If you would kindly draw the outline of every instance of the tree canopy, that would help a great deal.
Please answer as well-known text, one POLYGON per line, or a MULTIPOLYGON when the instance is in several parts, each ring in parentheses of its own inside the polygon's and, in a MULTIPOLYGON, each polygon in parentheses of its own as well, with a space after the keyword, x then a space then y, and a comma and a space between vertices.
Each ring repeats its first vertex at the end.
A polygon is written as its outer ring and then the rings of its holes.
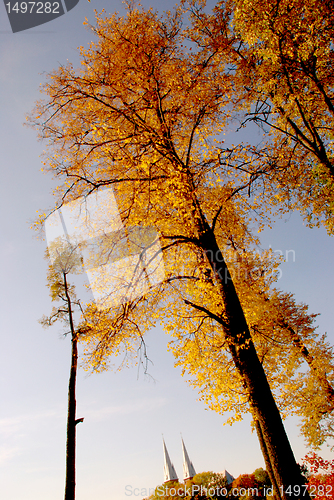
POLYGON ((198 43, 219 51, 224 51, 227 39, 233 52, 233 58, 238 96, 246 114, 241 113, 241 127, 252 121, 258 124, 264 132, 264 139, 260 145, 244 145, 243 149, 228 153, 229 169, 232 163, 243 180, 251 177, 255 185, 253 189, 264 195, 267 205, 274 204, 300 209, 310 224, 324 223, 329 233, 333 233, 333 121, 334 115, 333 92, 334 88, 333 65, 333 54, 334 18, 330 0, 313 0, 309 2, 298 0, 228 0, 219 2, 210 15, 204 12, 202 4, 193 3, 194 21, 196 29, 193 38, 198 43))

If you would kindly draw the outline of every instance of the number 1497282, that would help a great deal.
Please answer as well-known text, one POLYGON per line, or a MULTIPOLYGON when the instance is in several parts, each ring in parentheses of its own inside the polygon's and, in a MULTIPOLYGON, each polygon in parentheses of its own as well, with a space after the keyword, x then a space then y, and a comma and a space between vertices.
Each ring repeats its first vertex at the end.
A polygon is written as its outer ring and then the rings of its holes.
POLYGON ((14 12, 18 14, 18 13, 25 14, 25 13, 30 14, 60 14, 59 8, 60 6, 59 2, 17 2, 13 4, 11 2, 5 3, 8 13, 14 12))

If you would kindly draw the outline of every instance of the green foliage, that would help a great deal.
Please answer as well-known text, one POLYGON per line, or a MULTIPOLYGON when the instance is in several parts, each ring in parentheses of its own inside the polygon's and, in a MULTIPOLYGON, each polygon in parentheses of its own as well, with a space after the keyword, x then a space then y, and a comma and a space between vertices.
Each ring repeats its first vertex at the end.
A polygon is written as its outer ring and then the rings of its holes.
POLYGON ((226 479, 222 474, 211 472, 204 472, 195 475, 192 479, 188 480, 184 483, 179 483, 175 481, 171 481, 162 485, 157 487, 154 494, 149 497, 149 500, 175 500, 179 498, 187 500, 195 499, 198 500, 215 500, 219 498, 226 497, 228 493, 228 487, 226 479))
POLYGON ((261 487, 270 487, 271 485, 271 483, 267 471, 262 468, 257 468, 253 473, 255 479, 261 487))
POLYGON ((197 474, 192 478, 191 482, 194 486, 194 491, 198 493, 198 498, 213 499, 219 498, 227 494, 228 488, 227 479, 221 474, 210 471, 197 474), (201 491, 207 493, 201 496, 201 491))

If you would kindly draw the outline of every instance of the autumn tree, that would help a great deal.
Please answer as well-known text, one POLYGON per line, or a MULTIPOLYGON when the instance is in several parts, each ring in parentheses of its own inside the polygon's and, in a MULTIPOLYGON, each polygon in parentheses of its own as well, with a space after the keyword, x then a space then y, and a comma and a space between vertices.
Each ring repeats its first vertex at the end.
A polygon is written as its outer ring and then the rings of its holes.
MULTIPOLYGON (((244 98, 239 116, 243 127, 252 121, 260 125, 265 132, 264 141, 258 146, 244 145, 231 149, 221 147, 221 161, 226 173, 239 178, 240 188, 249 182, 248 196, 252 195, 265 202, 269 212, 274 205, 277 210, 298 207, 311 222, 322 220, 331 233, 333 217, 333 159, 332 150, 333 128, 333 13, 329 2, 316 0, 310 3, 295 1, 266 2, 241 0, 231 1, 227 0, 218 3, 211 14, 206 13, 201 3, 192 2, 192 27, 189 34, 194 43, 211 48, 224 55, 227 40, 231 48, 231 61, 236 75, 235 84, 238 94, 244 98)), ((310 353, 299 337, 296 328, 292 328, 282 316, 275 322, 285 329, 291 343, 309 367, 310 371, 303 398, 299 399, 300 409, 304 420, 302 428, 309 442, 317 447, 332 434, 333 402, 333 385, 327 380, 326 369, 321 369, 321 360, 331 358, 331 349, 324 339, 319 339, 318 362, 310 353)), ((288 318, 294 311, 285 309, 288 318)), ((285 304, 289 301, 286 295, 285 304)))
MULTIPOLYGON (((235 375, 243 386, 253 413, 259 424, 277 482, 284 490, 288 485, 303 483, 261 362, 256 352, 245 314, 223 252, 227 237, 237 241, 252 217, 248 213, 250 204, 261 213, 261 205, 255 200, 246 202, 240 192, 249 186, 249 179, 243 186, 235 185, 232 178, 226 178, 219 149, 213 139, 225 129, 232 111, 232 102, 237 106, 239 99, 234 94, 234 73, 229 67, 231 53, 228 39, 217 66, 216 49, 193 50, 182 28, 182 13, 180 9, 161 17, 150 11, 130 9, 125 17, 98 17, 95 33, 99 39, 87 50, 82 49, 82 69, 76 72, 70 64, 53 72, 44 88, 48 100, 39 104, 34 114, 42 136, 49 141, 50 151, 46 161, 47 166, 62 182, 57 191, 59 205, 107 186, 113 186, 123 222, 130 226, 143 225, 156 228, 160 235, 165 259, 166 277, 163 283, 137 301, 142 307, 147 307, 156 319, 163 317, 167 330, 177 330, 185 327, 200 340, 200 332, 215 325, 223 333, 220 349, 228 352, 236 370, 235 375)), ((116 311, 102 313, 111 319, 116 311)))
POLYGON ((84 420, 82 418, 76 419, 76 383, 78 360, 78 341, 80 333, 80 329, 76 328, 74 318, 75 308, 81 309, 80 301, 76 297, 74 286, 69 283, 68 276, 70 273, 74 274, 81 271, 81 260, 76 249, 59 241, 55 241, 53 245, 50 245, 47 255, 51 259, 52 263, 49 267, 48 278, 48 285, 52 301, 60 302, 60 306, 53 308, 50 316, 44 316, 40 321, 44 327, 48 327, 59 321, 63 322, 68 329, 64 335, 70 335, 71 341, 71 363, 68 392, 67 432, 66 459, 65 500, 75 500, 76 472, 76 425, 84 420))
MULTIPOLYGON (((296 304, 292 295, 271 287, 273 280, 272 258, 264 255, 256 257, 243 253, 242 258, 234 252, 227 261, 239 295, 259 358, 263 366, 276 401, 283 416, 298 415, 302 420, 302 432, 310 445, 317 447, 329 438, 334 438, 332 429, 334 412, 332 396, 334 368, 333 349, 328 343, 325 336, 318 336, 314 322, 316 315, 308 313, 306 304, 296 304)), ((231 424, 252 410, 242 380, 238 375, 228 351, 220 349, 224 342, 224 330, 218 328, 214 321, 199 325, 200 321, 204 322, 206 315, 203 301, 203 314, 179 327, 175 334, 176 340, 169 343, 179 364, 192 386, 200 391, 200 399, 211 409, 227 416, 227 423, 231 424)), ((266 464, 276 495, 279 495, 279 486, 275 481, 270 460, 256 414, 252 414, 254 418, 253 424, 257 433, 266 464)))
MULTIPOLYGON (((306 305, 296 303, 291 295, 275 289, 267 293, 249 293, 246 297, 248 303, 244 304, 245 296, 240 292, 258 355, 262 363, 277 403, 283 415, 297 414, 302 420, 302 431, 309 444, 317 448, 329 438, 333 438, 333 378, 334 372, 333 349, 324 336, 318 335, 314 323, 315 315, 308 314, 306 305)), ((177 341, 171 342, 171 347, 180 365, 187 374, 192 386, 200 390, 201 399, 212 409, 223 414, 230 412, 227 423, 231 424, 235 421, 241 419, 244 412, 250 411, 247 394, 234 368, 233 363, 227 352, 220 349, 225 335, 219 332, 214 324, 202 331, 201 343, 196 337, 191 338, 185 329, 180 329, 177 335, 177 341)), ((253 284, 255 280, 248 280, 253 284)))
POLYGON ((315 500, 319 500, 324 497, 333 498, 334 484, 334 460, 326 460, 314 453, 309 453, 304 457, 303 461, 308 470, 308 487, 311 494, 315 500))
POLYGON ((231 498, 243 500, 250 499, 248 500, 253 500, 256 498, 264 498, 259 490, 259 486, 260 486, 258 482, 255 478, 254 474, 242 474, 237 478, 233 481, 231 491, 232 495, 231 498))
POLYGON ((281 391, 282 399, 287 402, 285 412, 290 407, 289 411, 301 417, 301 430, 309 445, 317 448, 329 439, 333 439, 334 396, 333 363, 333 348, 329 343, 325 335, 317 335, 314 323, 315 315, 307 314, 307 308, 305 304, 296 305, 291 294, 275 291, 269 301, 270 306, 273 305, 276 310, 276 315, 273 311, 276 331, 278 327, 284 334, 286 341, 285 346, 289 342, 291 351, 298 357, 304 366, 299 372, 298 376, 293 378, 290 390, 286 390, 289 385, 288 379, 284 383, 286 388, 281 391))
MULTIPOLYGON (((315 323, 316 314, 309 314, 305 304, 296 304, 292 295, 270 287, 271 280, 264 273, 271 269, 270 262, 264 263, 265 255, 260 258, 239 262, 237 269, 235 261, 228 260, 229 268, 234 276, 234 280, 258 354, 281 412, 285 416, 296 414, 302 419, 302 432, 310 445, 317 447, 329 438, 333 438, 333 382, 334 368, 333 349, 324 336, 317 334, 315 323)), ((171 347, 174 353, 193 386, 200 390, 201 398, 210 408, 223 414, 230 412, 227 422, 231 424, 242 417, 243 413, 250 411, 247 394, 236 372, 232 361, 227 352, 220 349, 225 335, 213 324, 201 330, 201 341, 198 340, 199 335, 191 337, 185 328, 180 328, 176 334, 177 341, 171 342, 171 347)))
POLYGON ((242 0, 236 3, 236 14, 235 27, 249 47, 252 57, 256 60, 252 85, 252 93, 256 102, 248 116, 261 125, 267 126, 271 133, 271 139, 266 152, 266 163, 274 166, 279 194, 286 201, 293 196, 296 207, 300 208, 310 222, 321 220, 325 223, 329 232, 333 232, 333 201, 334 175, 333 152, 334 111, 333 90, 334 77, 333 72, 333 54, 334 18, 331 2, 324 0, 314 0, 310 2, 295 1, 263 2, 250 3, 242 0))
POLYGON ((252 121, 258 124, 264 132, 264 139, 258 146, 246 145, 239 149, 222 151, 226 169, 234 168, 240 177, 241 184, 247 179, 252 179, 254 191, 264 194, 267 205, 275 203, 281 207, 283 202, 289 209, 296 208, 300 209, 310 224, 324 223, 329 233, 333 233, 333 190, 334 186, 333 135, 334 104, 333 97, 333 54, 334 18, 332 4, 329 0, 313 0, 309 2, 298 0, 227 0, 219 2, 211 14, 205 13, 202 3, 193 3, 193 40, 202 46, 206 45, 224 54, 227 38, 234 54, 233 65, 237 78, 239 94, 244 96, 244 106, 239 116, 242 128, 252 121))

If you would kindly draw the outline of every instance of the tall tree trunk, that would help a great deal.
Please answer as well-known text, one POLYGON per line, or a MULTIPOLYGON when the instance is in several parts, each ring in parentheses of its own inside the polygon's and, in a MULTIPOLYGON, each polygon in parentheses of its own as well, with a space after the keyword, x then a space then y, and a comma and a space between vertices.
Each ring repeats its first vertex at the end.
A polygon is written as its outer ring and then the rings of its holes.
POLYGON ((75 462, 76 454, 76 386, 77 364, 78 357, 77 342, 77 335, 74 328, 71 304, 71 300, 68 293, 66 275, 64 274, 65 291, 68 303, 69 318, 71 333, 71 341, 72 345, 71 354, 71 364, 68 393, 68 405, 67 428, 66 460, 66 469, 65 492, 64 500, 75 500, 75 480, 76 466, 75 462))
POLYGON ((259 422, 263 438, 278 487, 281 487, 281 492, 283 499, 287 498, 291 495, 286 491, 289 487, 300 486, 301 493, 300 498, 304 500, 308 498, 307 491, 305 495, 302 486, 304 482, 284 428, 280 414, 275 402, 263 368, 257 355, 245 317, 229 271, 216 241, 213 231, 207 224, 205 231, 200 231, 200 244, 208 259, 219 287, 225 308, 222 318, 225 334, 234 363, 247 389, 251 406, 254 411, 254 416, 259 422))
POLYGON ((77 340, 75 336, 72 340, 72 358, 70 376, 69 382, 68 399, 67 435, 66 456, 66 467, 65 500, 75 500, 75 476, 76 468, 75 464, 76 444, 76 383, 77 361, 78 356, 77 349, 77 340))

